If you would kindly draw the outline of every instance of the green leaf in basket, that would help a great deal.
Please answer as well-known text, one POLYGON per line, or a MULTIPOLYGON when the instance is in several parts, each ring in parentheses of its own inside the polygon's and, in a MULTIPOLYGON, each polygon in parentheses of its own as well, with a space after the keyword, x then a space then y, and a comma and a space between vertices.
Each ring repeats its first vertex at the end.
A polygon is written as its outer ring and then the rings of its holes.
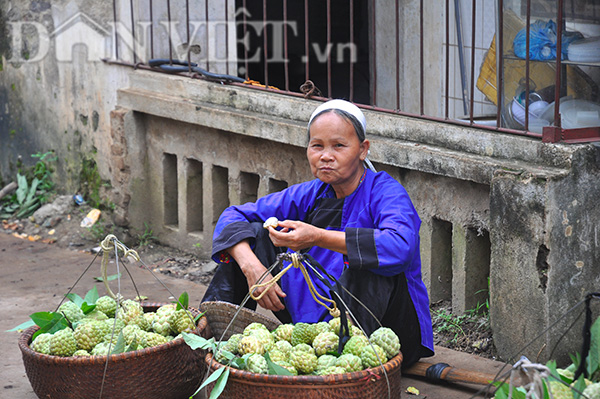
POLYGON ((187 309, 189 304, 189 297, 188 293, 184 291, 180 296, 177 302, 177 305, 176 310, 185 309, 187 309))
POLYGON ((229 373, 229 369, 226 367, 221 367, 211 374, 202 384, 198 389, 190 398, 190 399, 206 386, 216 380, 216 382, 209 399, 215 399, 219 397, 223 390, 225 386, 228 379, 229 373))
POLYGON ((267 362, 268 368, 268 374, 271 375, 286 375, 291 376, 293 375, 290 371, 276 363, 272 361, 268 352, 266 352, 264 356, 267 362))
POLYGON ((199 348, 202 349, 214 349, 216 346, 213 338, 208 340, 204 338, 194 334, 183 332, 182 334, 185 342, 190 348, 194 350, 199 348))
POLYGON ((218 378, 213 389, 209 398, 210 399, 214 399, 218 398, 223 391, 227 383, 229 374, 229 368, 224 368, 225 370, 222 375, 218 378))
POLYGON ((33 326, 36 325, 33 320, 29 320, 9 330, 4 331, 7 332, 20 331, 33 326))
POLYGON ((86 314, 86 315, 93 311, 96 307, 96 305, 94 304, 90 305, 86 302, 83 302, 80 307, 84 314, 86 314))
POLYGON ((96 286, 94 284, 94 287, 87 292, 85 296, 84 301, 89 305, 95 305, 97 300, 98 300, 99 296, 96 286))
POLYGON ((68 327, 69 323, 62 314, 55 312, 38 312, 30 315, 30 316, 34 323, 41 328, 34 334, 32 338, 34 338, 38 335, 42 333, 53 333, 68 327))
POLYGON ((235 358, 231 360, 231 366, 235 367, 235 368, 243 370, 247 368, 247 362, 248 358, 253 354, 251 353, 247 353, 249 354, 246 354, 241 357, 235 357, 235 358))
POLYGON ((126 348, 125 352, 127 352, 134 351, 138 349, 138 346, 137 339, 134 337, 131 344, 126 348))
MULTIPOLYGON (((119 278, 123 275, 120 273, 116 274, 115 274, 107 276, 106 281, 111 281, 119 278)), ((101 282, 105 281, 104 280, 101 276, 97 277, 94 277, 95 280, 101 282)))
POLYGON ((65 295, 68 299, 75 303, 77 306, 81 308, 82 303, 83 305, 84 299, 82 298, 77 294, 73 293, 68 293, 70 294, 65 295))
POLYGON ((126 343, 123 335, 120 331, 117 341, 111 351, 111 354, 119 354, 125 352, 125 345, 126 343))

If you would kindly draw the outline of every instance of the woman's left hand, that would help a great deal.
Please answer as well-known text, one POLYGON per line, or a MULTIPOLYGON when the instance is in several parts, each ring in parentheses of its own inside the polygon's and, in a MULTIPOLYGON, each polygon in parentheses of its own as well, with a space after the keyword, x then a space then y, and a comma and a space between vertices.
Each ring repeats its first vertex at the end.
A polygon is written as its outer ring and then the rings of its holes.
POLYGON ((278 247, 287 247, 294 251, 298 251, 312 246, 317 245, 319 236, 322 230, 312 225, 298 221, 287 220, 283 221, 279 221, 278 226, 282 228, 280 231, 272 227, 268 227, 270 238, 274 245, 278 247))

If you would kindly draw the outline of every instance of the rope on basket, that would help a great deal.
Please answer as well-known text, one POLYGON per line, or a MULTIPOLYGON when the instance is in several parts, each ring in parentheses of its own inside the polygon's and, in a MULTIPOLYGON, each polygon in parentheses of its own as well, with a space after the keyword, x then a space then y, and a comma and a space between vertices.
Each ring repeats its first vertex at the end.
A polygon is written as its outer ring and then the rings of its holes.
POLYGON ((335 301, 320 294, 317 290, 304 265, 301 261, 304 260, 303 256, 295 252, 287 253, 279 259, 279 263, 285 260, 291 261, 291 263, 270 280, 266 282, 253 285, 250 289, 250 297, 256 301, 260 300, 281 278, 292 266, 300 269, 306 281, 313 299, 328 310, 331 316, 335 318, 340 316, 340 312, 335 301), (254 292, 258 288, 265 288, 259 295, 255 295, 254 292), (330 308, 325 302, 332 304, 330 308))

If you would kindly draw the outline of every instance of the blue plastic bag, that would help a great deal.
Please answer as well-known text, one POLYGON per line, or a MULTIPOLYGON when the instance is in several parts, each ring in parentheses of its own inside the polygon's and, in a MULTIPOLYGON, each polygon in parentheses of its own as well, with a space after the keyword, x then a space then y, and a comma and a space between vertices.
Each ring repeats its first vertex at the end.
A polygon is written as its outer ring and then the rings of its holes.
MULTIPOLYGON (((556 59, 556 44, 557 40, 556 33, 556 23, 551 20, 547 22, 539 20, 530 26, 530 39, 529 58, 532 60, 551 60, 556 59)), ((515 55, 520 58, 526 59, 526 27, 516 34, 513 44, 515 55)), ((583 38, 582 34, 578 32, 568 32, 564 31, 562 36, 561 59, 567 59, 567 53, 568 45, 573 41, 583 38)))

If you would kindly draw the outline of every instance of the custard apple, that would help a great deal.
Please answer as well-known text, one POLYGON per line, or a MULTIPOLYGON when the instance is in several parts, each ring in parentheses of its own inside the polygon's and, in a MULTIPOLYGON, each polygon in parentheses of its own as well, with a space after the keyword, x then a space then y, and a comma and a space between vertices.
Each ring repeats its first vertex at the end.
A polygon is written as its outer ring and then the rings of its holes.
POLYGON ((120 307, 116 310, 115 317, 123 320, 126 324, 130 324, 130 322, 138 317, 143 315, 143 308, 140 303, 130 299, 128 299, 121 302, 120 307))
POLYGON ((52 334, 48 333, 42 333, 37 336, 32 342, 30 346, 32 350, 41 353, 46 354, 50 354, 50 339, 52 338, 52 334))
POLYGON ((160 334, 152 332, 144 332, 139 334, 140 338, 139 344, 144 348, 147 348, 157 346, 169 342, 168 338, 160 334))
POLYGON ((110 318, 106 315, 106 314, 101 311, 97 309, 94 309, 94 310, 87 314, 85 316, 83 320, 106 320, 110 318))
POLYGON ((318 375, 326 375, 339 374, 343 374, 347 372, 343 367, 335 366, 330 366, 317 372, 318 375))
POLYGON ((573 399, 574 397, 572 389, 567 385, 563 384, 562 382, 556 381, 550 381, 549 385, 554 399, 573 399))
POLYGON ((600 399, 600 382, 595 382, 597 383, 591 383, 593 384, 587 386, 583 392, 583 395, 589 399, 600 399))
POLYGON ((370 339, 371 342, 380 346, 385 351, 387 359, 390 359, 397 355, 400 351, 400 345, 399 338, 396 334, 391 328, 385 327, 380 327, 371 334, 370 339))
POLYGON ((171 319, 169 321, 172 329, 174 333, 178 334, 184 332, 189 332, 193 331, 196 327, 193 315, 188 310, 182 309, 178 309, 171 315, 171 319))
POLYGON ((71 328, 65 328, 54 333, 51 338, 49 342, 49 355, 63 356, 65 357, 72 356, 77 349, 77 341, 71 328))
POLYGON ((329 323, 324 321, 313 324, 316 331, 316 335, 317 335, 323 332, 333 332, 333 330, 329 323))
POLYGON ((291 342, 292 331, 293 331, 294 326, 291 324, 282 324, 277 327, 272 333, 275 341, 282 341, 282 340, 286 341, 291 342))
POLYGON ((86 323, 80 324, 75 328, 74 333, 75 338, 77 341, 78 348, 88 351, 92 350, 96 345, 104 340, 105 335, 109 333, 110 329, 104 321, 94 320, 86 323))
POLYGON ((229 340, 224 343, 221 348, 235 355, 237 355, 239 352, 238 348, 240 339, 244 336, 241 334, 233 334, 229 339, 229 340))
POLYGON ((326 355, 319 356, 316 371, 318 372, 332 366, 335 366, 336 360, 337 362, 337 357, 332 355, 324 354, 326 355))
POLYGON ((269 332, 268 331, 267 327, 261 323, 255 322, 253 322, 246 326, 243 331, 243 335, 246 336, 250 335, 251 332, 255 330, 261 330, 269 332))
POLYGON ((344 368, 348 372, 352 372, 359 371, 363 369, 361 358, 355 355, 351 354, 346 354, 340 356, 335 363, 336 366, 344 368))
POLYGON ((294 325, 292 332, 291 339, 291 345, 295 346, 302 343, 310 345, 316 336, 316 329, 314 324, 299 322, 294 325))
POLYGON ((313 347, 317 356, 320 356, 330 352, 335 352, 338 350, 339 340, 338 336, 334 332, 330 331, 325 331, 316 336, 313 342, 313 347))
POLYGON ((289 352, 292 350, 292 346, 291 343, 285 340, 275 342, 273 349, 276 349, 288 354, 289 356, 289 352))
POLYGON ((134 340, 134 338, 139 345, 141 339, 143 330, 137 325, 133 324, 129 325, 128 325, 121 331, 126 344, 131 345, 134 340))
POLYGON ((350 337, 346 343, 343 350, 342 354, 351 354, 359 356, 363 348, 367 345, 369 345, 369 342, 366 336, 362 335, 358 335, 350 337))
POLYGON ((290 358, 289 363, 301 374, 309 374, 313 373, 316 369, 318 362, 317 356, 309 352, 304 351, 300 350, 299 351, 293 350, 290 354, 290 358))
POLYGON ((264 356, 259 354, 251 354, 246 361, 246 369, 251 372, 261 374, 268 374, 268 365, 266 360, 264 356))
POLYGON ((97 309, 105 314, 110 318, 114 317, 117 307, 117 301, 109 296, 105 295, 100 297, 96 302, 96 309, 97 309))
POLYGON ((152 324, 152 328, 155 332, 160 334, 164 336, 169 336, 172 332, 172 330, 170 322, 171 321, 171 317, 174 313, 174 309, 172 312, 164 311, 160 314, 157 310, 157 316, 152 324))
POLYGON ((261 342, 262 343, 265 350, 269 350, 273 347, 274 343, 275 343, 272 335, 268 330, 264 329, 254 329, 249 332, 248 336, 254 336, 258 338, 261 342))
POLYGON ((82 357, 91 356, 89 352, 85 350, 81 349, 80 349, 76 351, 75 351, 72 356, 75 357, 82 357))
POLYGON ((280 350, 275 349, 271 349, 273 350, 268 351, 269 356, 271 360, 272 361, 276 363, 289 361, 289 352, 284 352, 280 350))
POLYGON ((100 343, 94 347, 90 353, 91 356, 104 356, 108 354, 109 352, 109 346, 111 351, 114 349, 114 344, 111 345, 109 342, 102 342, 100 343))
POLYGON ((243 356, 244 354, 251 353, 256 353, 262 355, 264 354, 265 350, 264 346, 261 340, 257 337, 253 335, 243 336, 240 340, 238 346, 238 350, 239 354, 243 356))
POLYGON ((58 311, 63 314, 66 319, 71 323, 74 323, 79 321, 85 317, 85 315, 81 309, 81 308, 77 306, 74 302, 69 301, 64 303, 59 307, 58 311))
POLYGON ((315 354, 315 351, 313 347, 307 344, 298 344, 292 348, 291 352, 304 352, 312 354, 315 354))
POLYGON ((361 352, 360 357, 362 364, 365 369, 379 366, 387 362, 385 351, 381 347, 376 344, 372 344, 364 347, 361 352))

